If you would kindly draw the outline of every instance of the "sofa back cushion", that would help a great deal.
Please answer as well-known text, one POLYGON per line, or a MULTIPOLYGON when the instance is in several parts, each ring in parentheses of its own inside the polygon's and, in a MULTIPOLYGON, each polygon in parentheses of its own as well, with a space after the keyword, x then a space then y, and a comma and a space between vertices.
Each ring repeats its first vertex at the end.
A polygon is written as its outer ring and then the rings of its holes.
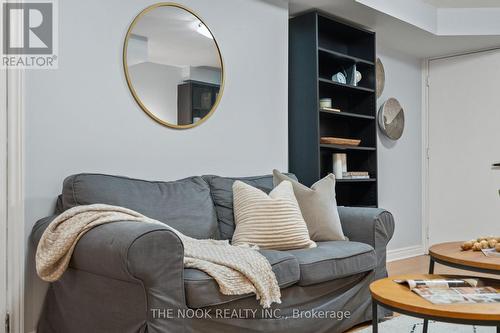
MULTIPOLYGON (((269 193, 273 188, 273 176, 269 175, 249 177, 223 177, 211 175, 206 175, 202 177, 210 186, 211 191, 217 214, 220 235, 221 239, 232 239, 235 229, 235 225, 233 207, 233 192, 232 187, 234 182, 238 180, 257 188, 260 189, 266 193, 269 193)), ((292 174, 286 174, 294 179, 297 178, 292 174)))
POLYGON ((188 236, 196 238, 218 238, 218 231, 216 213, 211 196, 208 184, 200 177, 192 177, 180 180, 167 182, 149 181, 116 176, 97 174, 78 174, 66 178, 63 185, 62 202, 62 209, 66 210, 74 206, 100 203, 121 206, 134 210, 149 217, 165 223, 188 236))

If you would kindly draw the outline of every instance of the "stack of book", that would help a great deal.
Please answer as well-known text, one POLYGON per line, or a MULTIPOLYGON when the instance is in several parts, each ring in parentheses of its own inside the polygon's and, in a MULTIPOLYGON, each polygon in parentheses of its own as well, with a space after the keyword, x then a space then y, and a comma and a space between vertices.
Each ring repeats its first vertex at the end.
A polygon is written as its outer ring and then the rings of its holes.
POLYGON ((348 172, 343 172, 342 179, 369 179, 370 177, 368 172, 364 171, 350 171, 348 172))
POLYGON ((344 153, 334 153, 332 155, 333 167, 332 165, 333 172, 337 180, 338 179, 370 179, 369 172, 365 171, 348 171, 347 162, 347 155, 344 153))

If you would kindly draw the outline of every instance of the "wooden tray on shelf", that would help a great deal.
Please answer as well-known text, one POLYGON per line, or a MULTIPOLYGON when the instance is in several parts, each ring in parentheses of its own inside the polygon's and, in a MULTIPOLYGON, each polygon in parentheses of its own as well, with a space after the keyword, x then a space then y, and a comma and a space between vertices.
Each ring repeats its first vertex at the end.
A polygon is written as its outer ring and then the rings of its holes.
POLYGON ((323 144, 331 144, 344 145, 355 146, 359 146, 361 142, 361 140, 355 139, 351 139, 332 137, 321 137, 320 139, 320 143, 323 144))

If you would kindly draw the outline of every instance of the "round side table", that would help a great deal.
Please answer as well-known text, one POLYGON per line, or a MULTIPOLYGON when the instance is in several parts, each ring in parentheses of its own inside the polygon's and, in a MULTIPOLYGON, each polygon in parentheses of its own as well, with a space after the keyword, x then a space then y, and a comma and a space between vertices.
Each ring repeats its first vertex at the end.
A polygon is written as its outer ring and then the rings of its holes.
MULTIPOLYGON (((373 333, 378 333, 378 320, 377 307, 382 306, 393 311, 414 317, 425 319, 423 333, 427 333, 428 327, 425 323, 429 320, 439 321, 459 324, 497 327, 497 333, 500 333, 500 303, 464 304, 434 304, 426 300, 410 290, 408 286, 396 283, 392 280, 425 279, 434 279, 445 278, 448 276, 434 275, 419 275, 413 274, 409 275, 394 276, 375 281, 370 285, 370 289, 372 297, 372 305, 373 317, 372 321, 373 329, 373 333)), ((493 287, 500 291, 500 281, 492 279, 481 279, 489 286, 493 287)))

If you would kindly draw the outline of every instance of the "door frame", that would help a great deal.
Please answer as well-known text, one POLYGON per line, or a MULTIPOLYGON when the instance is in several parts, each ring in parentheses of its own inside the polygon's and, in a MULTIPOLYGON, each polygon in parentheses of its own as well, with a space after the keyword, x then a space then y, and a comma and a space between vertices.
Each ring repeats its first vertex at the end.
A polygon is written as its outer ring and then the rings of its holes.
POLYGON ((425 59, 422 63, 422 86, 423 90, 422 99, 422 114, 421 118, 422 122, 422 242, 425 253, 428 253, 429 245, 430 210, 429 195, 429 190, 430 186, 429 181, 429 153, 431 149, 429 139, 430 112, 429 97, 429 88, 432 81, 430 74, 430 67, 431 61, 439 60, 456 57, 500 50, 500 46, 490 48, 451 54, 443 56, 433 57, 425 59))
POLYGON ((24 177, 25 173, 24 162, 24 140, 25 136, 24 123, 24 70, 16 69, 9 69, 7 73, 7 150, 6 159, 7 170, 6 179, 7 189, 6 193, 7 233, 7 308, 10 314, 10 332, 24 332, 24 292, 25 288, 26 238, 24 212, 24 177))
MULTIPOLYGON (((5 244, 5 248, 0 249, 0 265, 5 265, 0 270, 2 274, 0 290, 5 290, 4 296, 0 301, 0 333, 5 333, 4 314, 9 313, 9 325, 11 333, 24 333, 24 315, 25 311, 24 292, 25 287, 26 239, 24 213, 24 179, 25 175, 24 162, 24 140, 25 136, 24 119, 24 69, 6 69, 0 71, 0 98, 2 102, 0 120, 0 217, 0 244, 5 244)), ((21 39, 23 31, 22 21, 17 23, 10 35, 17 39, 21 39)), ((20 0, 5 0, 14 4, 20 0)))
POLYGON ((7 146, 6 142, 7 138, 7 75, 6 70, 0 70, 0 143, 1 141, 0 148, 0 295, 2 295, 0 298, 0 333, 5 333, 5 328, 3 322, 7 312, 7 257, 7 204, 7 146))
POLYGON ((431 58, 429 58, 422 61, 422 94, 421 135, 422 139, 421 150, 421 165, 422 169, 421 173, 422 195, 421 199, 422 211, 421 215, 422 217, 422 246, 425 254, 428 254, 429 244, 429 167, 429 87, 430 83, 429 70, 431 58))
POLYGON ((1 172, 0 179, 0 228, 0 244, 5 244, 5 248, 0 249, 0 264, 4 264, 0 269, 2 275, 0 288, 6 292, 0 301, 0 311, 1 315, 0 332, 4 333, 5 328, 4 321, 4 314, 9 313, 10 319, 10 332, 24 332, 24 310, 25 252, 26 240, 24 214, 24 105, 23 101, 24 91, 24 73, 20 70, 7 70, 1 75, 0 94, 6 103, 2 103, 0 121, 0 142, 3 142, 0 149, 1 172))

